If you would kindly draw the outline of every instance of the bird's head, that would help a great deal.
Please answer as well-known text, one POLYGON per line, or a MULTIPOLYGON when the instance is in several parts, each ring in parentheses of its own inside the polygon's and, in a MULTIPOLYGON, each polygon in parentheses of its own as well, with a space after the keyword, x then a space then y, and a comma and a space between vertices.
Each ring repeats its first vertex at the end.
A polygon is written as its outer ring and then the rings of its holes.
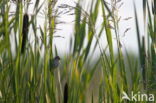
POLYGON ((61 57, 57 56, 53 59, 58 60, 60 60, 60 58, 61 57))

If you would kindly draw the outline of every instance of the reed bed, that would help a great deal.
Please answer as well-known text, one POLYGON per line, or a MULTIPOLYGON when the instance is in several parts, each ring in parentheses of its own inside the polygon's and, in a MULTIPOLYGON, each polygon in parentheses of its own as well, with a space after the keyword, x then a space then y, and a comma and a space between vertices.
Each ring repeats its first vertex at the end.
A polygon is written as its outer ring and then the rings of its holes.
MULTIPOLYGON (((156 97, 156 0, 147 1, 149 0, 143 0, 144 27, 145 31, 143 35, 140 34, 139 22, 135 4, 134 5, 135 25, 138 49, 138 55, 136 56, 130 52, 128 48, 123 48, 120 38, 119 27, 120 18, 117 14, 117 10, 122 4, 122 0, 111 0, 110 3, 104 0, 90 0, 86 10, 84 8, 85 0, 78 0, 75 6, 64 4, 57 6, 57 0, 48 0, 44 1, 38 0, 0 0, 0 75, 0 103, 149 103, 149 101, 134 101, 122 100, 123 93, 130 95, 132 91, 135 93, 145 93, 149 94, 153 93, 156 97), (63 27, 64 23, 57 20, 63 14, 74 16, 74 24, 73 33, 70 39, 69 47, 70 51, 67 55, 61 56, 61 65, 51 73, 49 66, 50 60, 59 54, 53 40, 55 38, 65 38, 61 36, 54 36, 57 30, 57 25, 61 24, 63 27), (102 34, 106 36, 106 47, 101 46, 100 38, 103 38, 102 34), (37 17, 40 16, 44 17, 43 25, 37 26, 38 22, 37 17), (97 28, 98 16, 102 16, 101 26, 97 28), (100 51, 99 57, 92 59, 97 49, 100 51), (113 42, 116 42, 117 46, 117 52, 113 46, 113 42), (15 12, 11 12, 11 8, 14 4, 15 8, 15 12), (31 7, 33 14, 28 13, 31 7), (68 10, 63 13, 61 10, 68 10), (30 5, 34 5, 33 9, 30 5), (113 37, 117 38, 114 41, 113 37)), ((123 32, 125 33, 131 28, 128 28, 123 32)))

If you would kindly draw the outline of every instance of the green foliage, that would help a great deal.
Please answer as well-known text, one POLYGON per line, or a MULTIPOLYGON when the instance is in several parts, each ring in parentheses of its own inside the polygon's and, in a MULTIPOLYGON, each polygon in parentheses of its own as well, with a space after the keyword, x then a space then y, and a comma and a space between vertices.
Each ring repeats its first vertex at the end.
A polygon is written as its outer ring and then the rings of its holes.
POLYGON ((156 70, 156 11, 156 1, 150 2, 146 0, 143 0, 144 22, 145 23, 147 32, 141 37, 139 30, 139 23, 135 6, 134 9, 136 28, 136 36, 138 40, 138 45, 139 55, 138 57, 129 52, 127 48, 123 49, 120 44, 118 21, 115 15, 114 9, 118 3, 113 3, 113 7, 107 5, 109 4, 103 0, 89 0, 90 4, 87 9, 88 11, 84 9, 82 3, 85 0, 79 0, 75 7, 68 5, 63 5, 59 8, 69 8, 71 10, 66 13, 70 13, 73 9, 75 18, 74 25, 74 32, 70 39, 70 52, 67 56, 61 57, 61 66, 52 72, 50 72, 49 63, 54 56, 58 54, 57 48, 53 44, 53 40, 57 24, 57 18, 59 17, 58 8, 56 9, 57 0, 49 0, 42 2, 38 0, 34 2, 33 14, 29 14, 28 10, 31 4, 31 0, 26 0, 22 1, 18 0, 12 0, 13 3, 7 0, 1 0, 0 3, 0 103, 63 103, 89 103, 87 102, 96 103, 130 103, 132 102, 121 100, 123 91, 131 95, 131 91, 137 92, 139 91, 147 93, 156 93, 156 76, 155 78, 156 70), (44 4, 46 8, 44 12, 44 24, 38 28, 37 26, 38 22, 37 18, 42 11, 44 4), (99 40, 103 34, 106 35, 107 45, 105 48, 101 47, 99 40), (113 37, 115 35, 118 49, 117 53, 113 47, 113 37), (92 60, 93 56, 97 48, 100 50, 100 56, 92 60), (98 18, 102 13, 102 19, 100 27, 96 29, 98 18), (15 12, 10 17, 11 5, 16 5, 15 12), (30 42, 29 38, 24 38, 23 34, 34 39, 33 43, 30 42), (27 13, 28 18, 25 25, 24 17, 27 13), (114 30, 109 26, 113 24, 114 30), (24 48, 23 50, 22 42, 24 42, 24 48), (10 48, 16 48, 13 50, 10 48), (21 54, 21 48, 23 51, 21 54))

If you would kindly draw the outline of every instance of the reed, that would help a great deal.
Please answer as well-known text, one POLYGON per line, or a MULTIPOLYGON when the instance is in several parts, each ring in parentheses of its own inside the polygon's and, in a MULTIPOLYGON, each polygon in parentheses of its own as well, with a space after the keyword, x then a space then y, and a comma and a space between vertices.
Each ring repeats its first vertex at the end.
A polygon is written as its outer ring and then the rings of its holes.
MULTIPOLYGON (((141 92, 149 94, 156 94, 156 76, 155 78, 156 70, 156 18, 156 0, 147 1, 149 0, 143 0, 143 4, 144 22, 144 29, 145 31, 143 35, 140 34, 139 19, 138 20, 137 6, 134 5, 135 25, 138 49, 138 55, 129 52, 129 48, 122 46, 119 24, 121 19, 118 15, 118 5, 122 5, 122 0, 112 0, 108 2, 104 0, 89 0, 88 3, 84 0, 80 0, 73 6, 68 4, 64 4, 57 6, 57 0, 48 0, 44 1, 38 0, 33 1, 31 0, 26 0, 19 2, 11 2, 8 0, 1 0, 0 3, 0 103, 56 103, 90 103, 88 102, 97 103, 137 103, 133 101, 122 100, 123 91, 124 92, 131 96, 131 91, 139 94, 141 92), (73 33, 71 34, 70 43, 63 46, 65 47, 70 46, 69 50, 70 52, 62 56, 55 45, 54 40, 56 36, 58 40, 67 39, 65 38, 58 39, 63 36, 57 36, 54 34, 60 29, 56 28, 60 25, 64 26, 66 24, 58 19, 63 15, 69 15, 74 17, 73 33), (59 67, 50 72, 50 64, 52 59, 58 55, 61 59, 61 63, 59 67), (42 17, 43 21, 43 25, 38 25, 38 17, 42 17), (100 40, 103 36, 107 37, 105 42, 100 40), (117 52, 114 47, 114 42, 117 42, 117 52), (15 6, 15 11, 11 12, 11 6, 15 6), (31 14, 29 11, 32 4, 33 6, 31 14), (102 43, 106 43, 106 47, 101 46, 102 43), (95 54, 98 49, 100 51, 98 55, 95 54), (99 17, 101 18, 100 25, 99 24, 99 17)), ((123 34, 127 33, 130 28, 126 28, 123 34)), ((149 103, 149 101, 143 101, 143 103, 149 103)), ((129 17, 124 20, 130 19, 129 17)))
POLYGON ((68 103, 68 84, 66 83, 64 87, 64 103, 68 103))
POLYGON ((23 23, 22 36, 22 42, 21 53, 23 54, 25 50, 27 38, 28 38, 29 26, 29 18, 28 14, 24 14, 23 19, 23 23))

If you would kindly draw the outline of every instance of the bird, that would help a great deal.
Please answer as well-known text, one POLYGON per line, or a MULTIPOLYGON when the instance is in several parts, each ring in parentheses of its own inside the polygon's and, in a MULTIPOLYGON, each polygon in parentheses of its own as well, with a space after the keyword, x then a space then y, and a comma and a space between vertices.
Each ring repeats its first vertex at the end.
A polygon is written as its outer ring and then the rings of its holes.
POLYGON ((58 67, 60 63, 60 57, 58 56, 54 57, 56 58, 50 59, 49 65, 50 71, 54 70, 54 69, 58 68, 58 67))

